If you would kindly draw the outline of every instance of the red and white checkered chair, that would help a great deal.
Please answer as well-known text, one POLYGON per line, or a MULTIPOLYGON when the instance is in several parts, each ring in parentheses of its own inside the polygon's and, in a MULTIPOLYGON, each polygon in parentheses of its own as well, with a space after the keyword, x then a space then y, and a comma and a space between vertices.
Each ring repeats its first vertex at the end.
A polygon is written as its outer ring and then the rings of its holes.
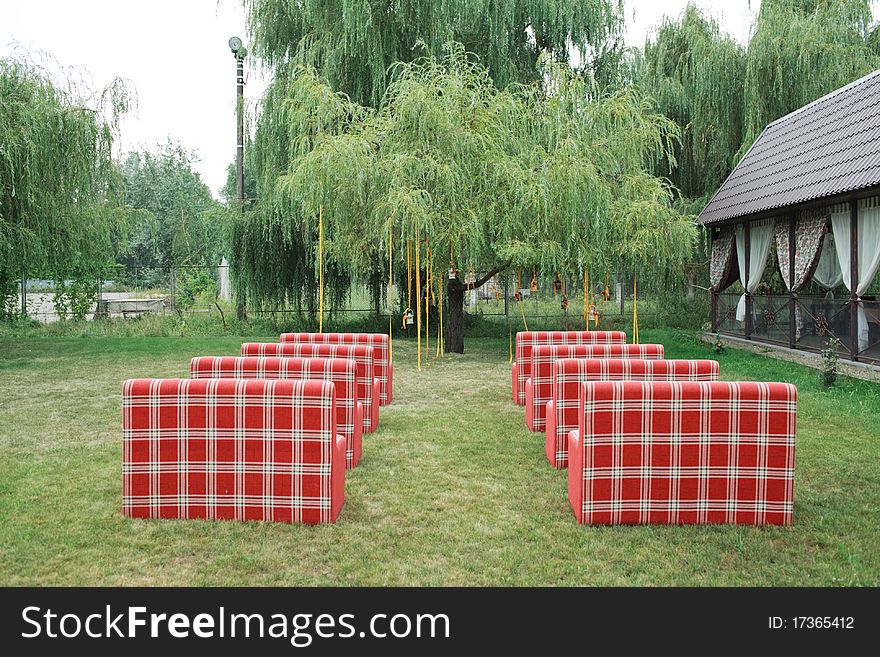
POLYGON ((728 382, 592 382, 582 384, 578 429, 569 433, 568 497, 577 520, 583 524, 705 524, 790 525, 792 521, 797 400, 796 387, 783 383, 728 382))
POLYGON ((358 344, 374 347, 374 375, 381 381, 380 405, 383 406, 391 403, 393 396, 392 392, 393 384, 393 364, 390 360, 390 350, 389 335, 381 333, 283 333, 280 337, 280 342, 294 342, 340 344, 358 344))
POLYGON ((566 468, 568 463, 567 436, 569 432, 578 428, 578 413, 581 384, 591 381, 717 381, 719 376, 719 365, 717 361, 707 360, 653 360, 631 359, 565 359, 556 359, 553 364, 552 387, 552 399, 546 403, 546 434, 545 449, 548 460, 555 468, 566 468))
POLYGON ((315 358, 347 358, 356 361, 358 396, 364 407, 363 426, 363 433, 373 433, 377 427, 379 419, 379 404, 380 382, 374 376, 374 348, 363 345, 300 343, 289 343, 243 343, 241 350, 241 356, 265 356, 315 358))
POLYGON ((352 470, 358 463, 362 454, 363 406, 357 396, 356 363, 349 359, 258 357, 195 357, 190 362, 190 377, 194 379, 217 378, 305 380, 325 380, 334 383, 336 395, 337 431, 346 438, 346 452, 347 468, 352 470))
POLYGON ((515 358, 512 369, 512 393, 513 401, 519 405, 525 405, 525 383, 531 375, 531 352, 533 347, 537 345, 562 344, 626 344, 626 333, 619 331, 525 331, 516 333, 515 348, 515 358))
POLYGON ((533 347, 531 358, 531 375, 525 386, 526 408, 526 425, 533 432, 544 432, 546 424, 546 403, 552 399, 553 363, 559 358, 616 359, 638 359, 659 360, 664 358, 664 347, 658 344, 625 344, 595 345, 578 344, 576 345, 540 345, 533 347))
POLYGON ((307 523, 334 523, 344 503, 346 439, 336 432, 335 387, 330 381, 245 380, 237 379, 140 379, 126 381, 123 386, 123 515, 134 518, 225 519, 307 523))

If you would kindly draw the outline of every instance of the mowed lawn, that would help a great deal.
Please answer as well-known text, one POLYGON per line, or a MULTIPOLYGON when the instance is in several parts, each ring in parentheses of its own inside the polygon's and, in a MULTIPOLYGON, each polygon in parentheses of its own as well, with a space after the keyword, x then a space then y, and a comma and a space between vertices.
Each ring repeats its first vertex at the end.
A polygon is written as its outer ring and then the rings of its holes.
POLYGON ((379 431, 365 437, 362 464, 346 478, 346 503, 337 525, 317 527, 262 523, 128 520, 121 516, 121 383, 125 378, 186 376, 192 355, 236 355, 242 338, 53 338, 0 341, 0 585, 878 585, 880 579, 880 385, 843 378, 833 390, 822 390, 816 370, 733 349, 719 355, 686 333, 643 330, 642 342, 663 341, 669 358, 719 358, 724 379, 780 380, 795 383, 800 390, 794 520, 793 528, 716 527, 583 527, 576 524, 566 498, 566 472, 552 469, 544 457, 543 436, 526 430, 523 409, 511 403, 507 340, 467 340, 467 354, 429 362, 416 372, 414 342, 395 341, 395 403, 381 410, 379 431))

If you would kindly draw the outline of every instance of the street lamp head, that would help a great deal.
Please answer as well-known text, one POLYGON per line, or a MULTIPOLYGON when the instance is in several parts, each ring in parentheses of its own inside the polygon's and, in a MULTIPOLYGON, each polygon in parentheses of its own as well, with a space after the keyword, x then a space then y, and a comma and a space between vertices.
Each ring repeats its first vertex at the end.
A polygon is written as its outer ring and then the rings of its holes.
POLYGON ((242 41, 238 36, 234 36, 229 39, 228 44, 230 49, 234 55, 238 56, 239 51, 242 47, 242 41))

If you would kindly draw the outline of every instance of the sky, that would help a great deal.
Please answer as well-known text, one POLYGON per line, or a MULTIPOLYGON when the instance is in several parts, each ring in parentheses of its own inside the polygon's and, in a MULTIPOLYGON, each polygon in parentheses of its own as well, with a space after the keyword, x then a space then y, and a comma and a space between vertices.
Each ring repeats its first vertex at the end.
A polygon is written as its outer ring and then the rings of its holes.
MULTIPOLYGON (((240 0, 0 0, 0 58, 22 49, 34 53, 45 53, 66 66, 72 66, 92 90, 100 90, 117 76, 128 80, 138 99, 136 108, 124 118, 116 148, 117 154, 144 147, 152 149, 172 139, 195 153, 197 169, 215 197, 226 180, 226 171, 235 154, 235 61, 227 45, 229 37, 239 35, 247 45, 244 14, 240 0)), ((642 46, 664 14, 679 16, 688 0, 625 0, 627 45, 642 46)), ((744 43, 761 0, 696 0, 725 30, 744 43)), ((251 65, 246 70, 245 97, 249 103, 261 97, 267 80, 251 65)))

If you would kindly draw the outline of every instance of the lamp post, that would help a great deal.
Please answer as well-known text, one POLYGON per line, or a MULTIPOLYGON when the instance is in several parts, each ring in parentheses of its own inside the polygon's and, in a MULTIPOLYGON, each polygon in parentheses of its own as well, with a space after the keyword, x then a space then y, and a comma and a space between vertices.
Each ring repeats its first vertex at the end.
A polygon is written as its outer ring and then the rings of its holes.
POLYGON ((236 61, 236 83, 237 105, 237 137, 236 160, 236 195, 240 204, 244 201, 244 174, 243 170, 244 140, 243 109, 244 99, 243 95, 244 89, 244 60, 247 54, 246 48, 244 48, 239 37, 234 36, 229 39, 228 44, 236 61))
MULTIPOLYGON (((239 37, 234 36, 229 39, 228 45, 236 61, 236 106, 237 128, 236 167, 236 195, 239 206, 239 212, 243 212, 244 206, 244 173, 243 169, 244 163, 244 61, 247 51, 239 37)), ((240 292, 236 296, 236 316, 239 321, 246 321, 246 301, 240 292)))

